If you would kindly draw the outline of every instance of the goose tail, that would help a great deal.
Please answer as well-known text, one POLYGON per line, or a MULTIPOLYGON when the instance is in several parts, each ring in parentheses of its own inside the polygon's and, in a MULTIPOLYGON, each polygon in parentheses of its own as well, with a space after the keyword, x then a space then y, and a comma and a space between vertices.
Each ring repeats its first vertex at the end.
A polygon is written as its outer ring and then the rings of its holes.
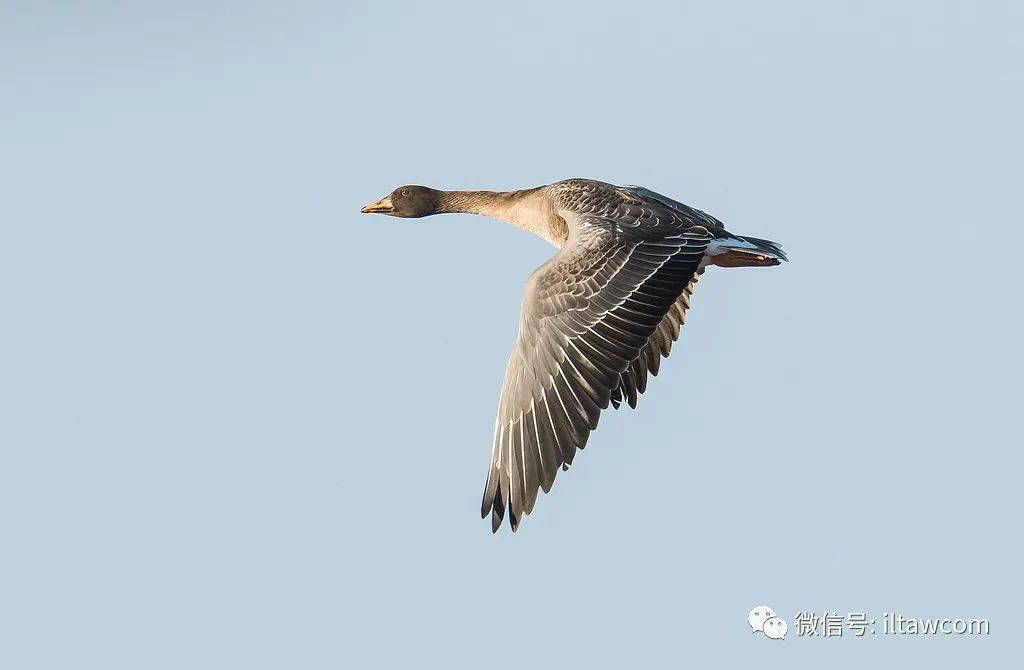
POLYGON ((779 244, 773 241, 754 237, 727 234, 721 237, 714 239, 707 249, 708 264, 716 265, 724 267, 759 267, 779 265, 782 261, 788 261, 787 256, 779 244))

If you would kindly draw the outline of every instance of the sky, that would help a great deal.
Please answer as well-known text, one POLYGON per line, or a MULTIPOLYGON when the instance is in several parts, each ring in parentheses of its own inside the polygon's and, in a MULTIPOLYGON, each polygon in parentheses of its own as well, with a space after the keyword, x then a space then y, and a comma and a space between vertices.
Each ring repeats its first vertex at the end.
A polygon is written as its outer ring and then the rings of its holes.
POLYGON ((0 7, 0 665, 6 668, 377 668, 728 667, 999 666, 1018 656, 1022 564, 1019 424, 1022 320, 1019 284, 1024 97, 1024 5, 1010 2, 194 2, 7 2, 0 7), (502 375, 515 338, 524 279, 554 252, 546 242, 497 221, 462 215, 408 221, 359 215, 360 206, 405 183, 468 189, 521 189, 574 176, 645 186, 710 212, 736 232, 780 241, 792 262, 776 268, 711 269, 699 284, 681 339, 635 410, 608 411, 586 448, 518 531, 493 534, 478 514, 502 375), (988 636, 797 636, 799 611, 916 617, 985 618, 988 636), (790 623, 784 641, 749 632, 747 611, 768 604, 790 623))

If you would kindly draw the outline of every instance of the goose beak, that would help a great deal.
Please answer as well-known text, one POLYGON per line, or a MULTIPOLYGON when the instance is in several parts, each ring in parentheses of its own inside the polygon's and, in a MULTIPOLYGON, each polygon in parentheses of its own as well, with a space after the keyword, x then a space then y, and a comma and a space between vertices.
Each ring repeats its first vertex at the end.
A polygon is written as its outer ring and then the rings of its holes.
POLYGON ((379 213, 383 214, 390 213, 394 211, 390 196, 389 196, 377 201, 368 204, 361 208, 361 213, 379 213))

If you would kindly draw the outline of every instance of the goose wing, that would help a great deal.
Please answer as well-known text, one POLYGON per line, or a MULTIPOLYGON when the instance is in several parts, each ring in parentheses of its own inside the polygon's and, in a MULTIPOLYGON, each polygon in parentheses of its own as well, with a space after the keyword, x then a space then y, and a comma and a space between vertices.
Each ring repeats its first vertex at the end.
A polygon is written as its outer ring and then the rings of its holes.
POLYGON ((704 270, 701 266, 654 331, 640 352, 620 375, 618 383, 611 395, 611 403, 617 410, 624 400, 631 408, 635 408, 640 394, 645 392, 649 374, 656 376, 660 369, 661 358, 666 358, 670 355, 673 343, 678 339, 681 328, 684 324, 687 311, 691 305, 691 298, 697 282, 704 270))
MULTIPOLYGON (((655 376, 659 373, 661 359, 669 356, 674 342, 678 339, 696 284, 705 269, 700 267, 648 340, 638 355, 620 375, 619 381, 611 396, 611 403, 616 409, 624 402, 635 408, 640 394, 645 392, 649 373, 655 376)), ((707 213, 641 186, 633 185, 621 187, 628 195, 671 210, 680 218, 695 225, 703 225, 716 234, 723 232, 725 228, 722 222, 707 213)))
POLYGON ((491 514, 493 531, 498 530, 508 508, 512 530, 533 510, 539 489, 550 490, 559 467, 566 469, 598 424, 600 412, 607 407, 624 371, 640 354, 661 323, 694 278, 713 233, 671 209, 637 199, 616 198, 596 213, 577 216, 575 231, 567 244, 529 278, 522 306, 518 339, 509 361, 501 393, 493 441, 490 467, 481 506, 482 517, 491 514))

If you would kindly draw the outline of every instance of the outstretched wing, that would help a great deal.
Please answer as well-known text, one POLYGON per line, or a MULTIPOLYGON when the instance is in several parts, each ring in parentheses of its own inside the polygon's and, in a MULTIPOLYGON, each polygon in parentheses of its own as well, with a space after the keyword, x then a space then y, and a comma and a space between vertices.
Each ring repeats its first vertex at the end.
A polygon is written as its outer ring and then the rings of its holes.
POLYGON ((509 360, 498 409, 490 466, 481 508, 483 518, 490 512, 494 532, 500 527, 507 507, 513 531, 534 506, 539 490, 550 491, 558 468, 568 469, 577 449, 582 449, 630 363, 636 359, 694 277, 713 234, 705 227, 677 216, 669 209, 633 200, 579 219, 573 236, 562 250, 530 276, 523 301, 518 341, 509 360))
MULTIPOLYGON (((659 373, 661 359, 670 355, 673 344, 678 338, 688 310, 691 306, 692 294, 704 268, 700 267, 638 354, 621 374, 618 384, 611 394, 611 403, 617 410, 623 401, 635 408, 640 394, 645 392, 649 373, 655 376, 659 373)), ((724 232, 724 224, 714 217, 702 211, 641 186, 631 185, 622 188, 629 194, 671 210, 679 217, 694 224, 701 225, 716 233, 724 232)))
POLYGON ((637 356, 620 375, 617 387, 612 391, 610 402, 617 410, 624 400, 631 408, 635 408, 640 394, 645 392, 649 374, 656 376, 659 372, 661 359, 669 356, 674 342, 678 339, 681 327, 685 322, 686 312, 690 308, 692 295, 696 284, 704 270, 701 266, 659 324, 637 356))

